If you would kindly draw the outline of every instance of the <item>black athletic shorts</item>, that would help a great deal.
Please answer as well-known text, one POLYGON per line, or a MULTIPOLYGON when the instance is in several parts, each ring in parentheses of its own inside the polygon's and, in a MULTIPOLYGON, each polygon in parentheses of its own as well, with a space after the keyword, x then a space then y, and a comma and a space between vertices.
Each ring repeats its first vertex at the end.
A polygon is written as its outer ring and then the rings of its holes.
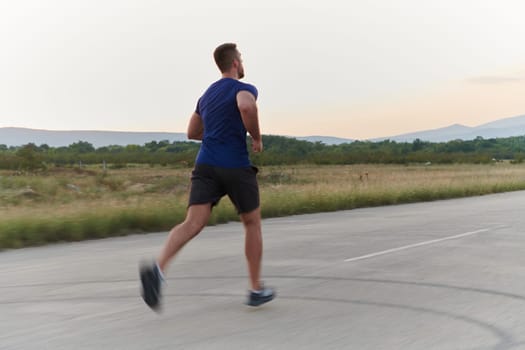
POLYGON ((214 207, 224 195, 228 196, 236 208, 239 214, 251 212, 260 206, 258 183, 256 177, 258 170, 256 167, 237 168, 226 168, 218 167, 202 164, 197 164, 192 172, 191 183, 191 187, 189 199, 189 205, 211 203, 214 207))

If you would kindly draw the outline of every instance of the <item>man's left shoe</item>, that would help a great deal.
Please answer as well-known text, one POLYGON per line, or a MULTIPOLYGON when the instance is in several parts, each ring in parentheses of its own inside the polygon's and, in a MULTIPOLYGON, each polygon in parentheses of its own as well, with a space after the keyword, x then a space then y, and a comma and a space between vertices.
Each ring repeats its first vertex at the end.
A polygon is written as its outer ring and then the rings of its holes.
POLYGON ((142 297, 145 302, 152 310, 156 311, 160 311, 161 287, 162 278, 158 266, 155 264, 141 264, 140 269, 140 276, 142 287, 142 297))

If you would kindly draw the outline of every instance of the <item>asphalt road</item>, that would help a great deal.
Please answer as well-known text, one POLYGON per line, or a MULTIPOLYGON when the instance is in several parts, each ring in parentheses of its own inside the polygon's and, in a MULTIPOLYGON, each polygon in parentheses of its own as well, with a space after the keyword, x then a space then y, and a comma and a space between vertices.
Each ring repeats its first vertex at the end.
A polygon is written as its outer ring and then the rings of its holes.
POLYGON ((162 314, 151 312, 139 297, 138 261, 156 256, 166 236, 162 233, 0 252, 0 349, 265 349, 525 349, 525 191, 471 198, 264 220, 263 226, 265 241, 264 276, 266 284, 277 287, 278 298, 258 309, 243 305, 248 285, 243 250, 243 233, 239 222, 207 228, 181 252, 169 270, 162 314))

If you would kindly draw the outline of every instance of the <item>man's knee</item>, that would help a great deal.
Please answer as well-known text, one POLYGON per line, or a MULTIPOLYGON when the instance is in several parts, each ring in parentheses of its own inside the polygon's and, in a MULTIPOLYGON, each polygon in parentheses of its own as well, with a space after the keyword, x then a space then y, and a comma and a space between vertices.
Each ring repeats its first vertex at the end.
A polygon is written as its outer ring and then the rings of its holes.
POLYGON ((192 236, 199 233, 203 230, 207 223, 199 219, 191 218, 187 218, 184 223, 184 225, 187 231, 191 232, 192 236))
POLYGON ((209 218, 211 214, 211 204, 204 204, 202 205, 198 205, 190 206, 186 218, 184 222, 185 227, 189 230, 194 234, 199 233, 207 224, 209 218))
POLYGON ((261 221, 260 208, 256 208, 256 209, 250 212, 241 214, 241 220, 245 226, 247 226, 260 225, 261 221))

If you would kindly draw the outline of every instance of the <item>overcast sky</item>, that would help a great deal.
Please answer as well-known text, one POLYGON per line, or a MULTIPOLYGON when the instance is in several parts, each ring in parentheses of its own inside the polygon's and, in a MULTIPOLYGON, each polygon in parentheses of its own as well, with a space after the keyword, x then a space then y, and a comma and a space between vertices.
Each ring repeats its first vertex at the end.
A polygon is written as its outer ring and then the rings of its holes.
POLYGON ((209 84, 220 77, 211 55, 215 47, 224 42, 236 42, 243 55, 247 81, 259 88, 260 121, 263 133, 295 136, 324 135, 363 139, 441 127, 456 123, 472 126, 502 118, 525 114, 525 27, 523 20, 525 0, 389 0, 345 1, 273 0, 258 1, 236 0, 171 1, 149 0, 0 0, 0 125, 59 130, 71 129, 184 132, 197 100, 209 84))

